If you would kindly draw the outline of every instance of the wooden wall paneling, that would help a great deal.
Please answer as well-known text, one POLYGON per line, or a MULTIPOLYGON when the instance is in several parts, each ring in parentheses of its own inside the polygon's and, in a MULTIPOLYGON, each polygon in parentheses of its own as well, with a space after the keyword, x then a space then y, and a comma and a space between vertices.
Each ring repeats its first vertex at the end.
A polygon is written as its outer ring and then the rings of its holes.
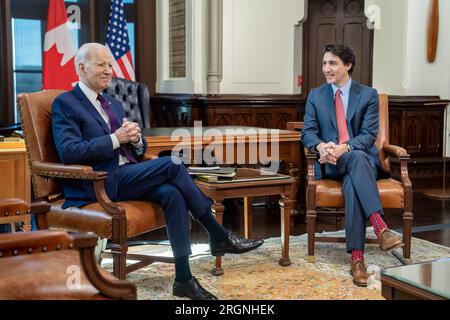
POLYGON ((404 144, 402 140, 402 136, 403 130, 402 126, 403 122, 402 120, 403 118, 403 112, 399 110, 389 110, 389 140, 390 144, 396 145, 400 146, 404 144))
MULTIPOLYGON (((4 56, 3 51, 5 50, 0 50, 0 127, 5 126, 4 119, 6 112, 3 101, 4 100, 5 88, 5 83, 4 79, 5 74, 4 67, 4 56)), ((2 4, 0 4, 0 43, 3 44, 4 42, 4 25, 3 21, 5 21, 4 14, 4 9, 2 4)))
POLYGON ((99 4, 98 0, 90 0, 89 5, 89 27, 90 33, 89 31, 90 41, 93 42, 99 42, 98 14, 99 8, 99 4))
MULTIPOLYGON (((404 147, 411 156, 411 160, 408 165, 409 173, 413 185, 419 185, 423 188, 429 188, 442 187, 443 167, 443 152, 444 120, 445 110, 450 101, 441 99, 436 96, 389 96, 389 117, 390 143, 404 147)), ((392 158, 391 165, 391 172, 394 178, 400 178, 400 162, 392 158)))
POLYGON ((430 155, 443 154, 443 128, 444 126, 443 113, 439 111, 428 111, 422 121, 422 151, 424 155, 430 155))
POLYGON ((187 95, 165 94, 158 94, 152 97, 152 110, 153 114, 152 127, 165 127, 187 125, 192 126, 194 121, 202 121, 203 125, 214 126, 234 125, 249 126, 255 126, 269 128, 286 129, 286 123, 290 121, 299 121, 303 119, 305 100, 297 95, 239 95, 207 96, 187 95), (185 114, 186 121, 180 121, 183 117, 183 111, 185 114))
POLYGON ((12 41, 11 18, 11 11, 10 0, 2 0, 0 3, 0 32, 1 46, 0 50, 1 52, 0 57, 1 69, 0 67, 1 75, 0 73, 1 78, 0 83, 1 84, 0 93, 1 97, 0 102, 0 126, 6 126, 14 123, 14 112, 13 108, 14 104, 13 89, 12 64, 12 41))
POLYGON ((204 102, 198 99, 198 95, 168 94, 158 94, 151 97, 152 119, 152 127, 180 127, 193 126, 195 121, 203 121, 204 126, 207 122, 207 116, 203 109, 204 102))
POLYGON ((138 81, 144 83, 148 86, 151 96, 155 95, 156 89, 157 60, 156 53, 156 0, 136 0, 137 9, 136 24, 138 31, 136 41, 136 76, 138 81))
POLYGON ((407 150, 411 157, 416 157, 421 154, 422 142, 421 135, 422 137, 422 120, 423 112, 417 111, 403 111, 406 130, 402 134, 403 140, 403 144, 407 150))
POLYGON ((302 95, 306 96, 310 90, 320 85, 325 82, 321 69, 322 56, 324 45, 338 41, 347 41, 353 48, 357 57, 356 65, 352 77, 357 81, 370 86, 372 84, 373 38, 373 30, 367 29, 367 18, 364 13, 364 0, 308 0, 308 8, 307 19, 304 24, 303 41, 303 56, 304 84, 302 87, 302 95))
POLYGON ((389 96, 390 132, 390 143, 402 146, 410 153, 412 158, 429 157, 439 158, 443 156, 444 116, 446 107, 450 101, 441 99, 437 96, 389 96))

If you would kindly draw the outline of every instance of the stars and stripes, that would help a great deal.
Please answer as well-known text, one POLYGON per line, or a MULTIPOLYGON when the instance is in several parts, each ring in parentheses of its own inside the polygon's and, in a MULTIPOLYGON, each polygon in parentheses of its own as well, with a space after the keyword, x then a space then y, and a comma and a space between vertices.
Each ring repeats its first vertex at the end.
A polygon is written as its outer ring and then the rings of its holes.
POLYGON ((111 0, 111 10, 109 20, 106 44, 110 50, 111 54, 114 58, 113 67, 114 76, 135 81, 135 75, 133 65, 128 33, 127 22, 124 13, 124 6, 122 0, 111 0))

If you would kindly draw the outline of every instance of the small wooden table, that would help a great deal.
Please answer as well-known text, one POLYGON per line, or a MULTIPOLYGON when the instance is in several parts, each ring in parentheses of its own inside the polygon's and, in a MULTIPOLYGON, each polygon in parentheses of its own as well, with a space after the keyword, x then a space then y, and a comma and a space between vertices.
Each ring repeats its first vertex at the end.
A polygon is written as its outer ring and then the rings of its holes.
MULTIPOLYGON (((290 221, 291 213, 295 206, 296 201, 292 198, 295 185, 295 181, 291 176, 278 174, 269 176, 261 174, 260 170, 256 169, 238 168, 236 178, 227 182, 206 182, 196 180, 196 183, 204 194, 215 201, 214 208, 217 222, 222 223, 224 208, 222 201, 229 198, 244 198, 244 229, 246 238, 250 237, 252 221, 251 210, 251 198, 257 196, 281 195, 279 202, 281 210, 281 257, 278 263, 282 266, 288 266, 292 263, 289 258, 289 249, 290 221)), ((215 261, 215 265, 211 273, 216 276, 224 274, 221 263, 221 257, 216 257, 215 261)))
MULTIPOLYGON (((283 172, 289 174, 295 181, 292 199, 304 198, 302 191, 300 197, 297 197, 298 186, 301 180, 301 151, 300 132, 294 131, 242 126, 216 126, 212 127, 204 126, 197 128, 193 127, 179 128, 175 127, 161 128, 146 128, 141 131, 148 144, 144 159, 152 159, 164 152, 172 151, 177 147, 183 146, 191 151, 191 160, 195 161, 195 152, 211 146, 214 150, 215 157, 223 160, 225 165, 235 164, 244 165, 261 164, 264 159, 259 158, 265 154, 259 152, 261 147, 267 148, 267 155, 271 155, 271 160, 281 160, 283 164, 283 172)), ((291 224, 292 231, 294 226, 294 220, 292 217, 291 224)), ((291 214, 293 218, 296 213, 295 207, 291 214)), ((198 165, 195 162, 191 164, 198 165)))
POLYGON ((439 300, 450 299, 450 259, 444 259, 435 261, 382 269, 381 273, 382 293, 383 297, 389 300, 408 300, 412 299, 439 300))

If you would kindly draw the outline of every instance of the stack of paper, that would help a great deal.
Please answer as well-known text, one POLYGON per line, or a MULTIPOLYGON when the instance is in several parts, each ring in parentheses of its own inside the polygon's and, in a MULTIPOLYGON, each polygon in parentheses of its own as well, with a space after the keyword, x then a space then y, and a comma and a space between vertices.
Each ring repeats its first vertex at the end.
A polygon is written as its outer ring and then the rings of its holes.
POLYGON ((25 143, 23 139, 19 138, 4 138, 2 142, 0 142, 0 149, 8 149, 25 148, 25 143))
POLYGON ((190 175, 194 175, 198 177, 200 176, 206 179, 205 177, 216 177, 211 179, 214 179, 212 180, 207 180, 210 181, 217 181, 218 178, 231 178, 235 177, 236 173, 236 168, 232 167, 190 167, 189 166, 188 171, 190 175))

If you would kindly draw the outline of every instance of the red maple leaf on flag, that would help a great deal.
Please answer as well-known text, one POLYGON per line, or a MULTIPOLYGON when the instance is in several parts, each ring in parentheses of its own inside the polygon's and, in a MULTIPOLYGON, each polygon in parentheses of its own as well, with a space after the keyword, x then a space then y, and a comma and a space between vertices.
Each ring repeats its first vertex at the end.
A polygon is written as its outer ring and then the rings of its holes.
POLYGON ((64 0, 50 0, 49 3, 47 23, 44 43, 43 66, 43 89, 58 89, 71 90, 73 86, 78 80, 74 64, 75 50, 72 34, 69 24, 64 0))

